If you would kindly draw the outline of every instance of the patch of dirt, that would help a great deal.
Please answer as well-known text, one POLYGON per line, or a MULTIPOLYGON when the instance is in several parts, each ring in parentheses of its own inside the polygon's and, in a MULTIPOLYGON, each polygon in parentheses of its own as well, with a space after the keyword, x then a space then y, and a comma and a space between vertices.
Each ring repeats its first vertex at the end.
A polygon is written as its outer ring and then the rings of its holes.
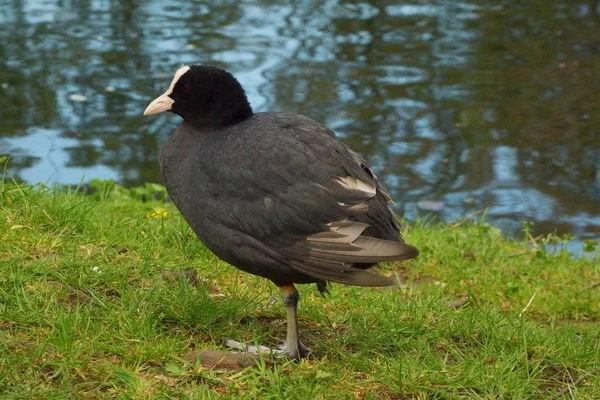
POLYGON ((555 364, 548 364, 544 369, 540 377, 543 383, 542 386, 544 386, 548 389, 554 388, 558 385, 563 384, 567 384, 571 383, 575 381, 580 377, 580 373, 572 368, 567 367, 555 364))
POLYGON ((477 259, 477 257, 474 253, 470 252, 466 252, 463 250, 462 249, 460 254, 462 258, 466 259, 473 260, 477 259))
POLYGON ((180 383, 179 379, 171 377, 162 374, 159 374, 152 376, 152 378, 165 384, 170 387, 175 387, 180 383))
POLYGON ((61 255, 61 253, 57 251, 52 249, 47 249, 43 244, 39 247, 32 250, 31 250, 30 254, 25 257, 27 259, 34 260, 52 257, 61 255))
POLYGON ((286 324, 286 320, 284 318, 272 316, 245 316, 240 319, 240 324, 249 324, 255 321, 262 327, 268 327, 277 326, 285 328, 286 324))
POLYGON ((64 298, 57 300, 61 303, 68 307, 72 307, 83 304, 90 304, 93 298, 89 293, 76 289, 70 285, 59 281, 48 279, 47 281, 49 284, 57 286, 65 289, 69 291, 69 294, 64 298))
POLYGON ((210 297, 223 297, 226 295, 221 292, 220 288, 208 279, 199 276, 195 268, 191 267, 176 270, 162 269, 158 270, 164 280, 170 283, 175 284, 179 282, 187 282, 191 287, 197 288, 201 285, 205 286, 210 297))
POLYGON ((47 344, 43 345, 39 343, 31 343, 27 341, 22 341, 14 344, 10 343, 6 346, 10 351, 16 354, 20 353, 26 355, 26 357, 31 357, 34 355, 41 357, 53 357, 56 353, 52 344, 47 344))
POLYGON ((450 306, 454 308, 454 309, 458 309, 462 308, 470 303, 470 296, 466 293, 460 293, 456 299, 450 302, 450 306))
POLYGON ((74 306, 80 304, 87 304, 91 302, 92 298, 90 295, 82 291, 76 290, 72 290, 72 292, 63 300, 65 304, 69 305, 70 306, 74 306))
POLYGON ((163 269, 157 270, 165 280, 172 283, 176 283, 180 281, 184 281, 192 286, 197 288, 199 283, 199 277, 197 271, 193 268, 190 267, 182 269, 176 270, 163 269))

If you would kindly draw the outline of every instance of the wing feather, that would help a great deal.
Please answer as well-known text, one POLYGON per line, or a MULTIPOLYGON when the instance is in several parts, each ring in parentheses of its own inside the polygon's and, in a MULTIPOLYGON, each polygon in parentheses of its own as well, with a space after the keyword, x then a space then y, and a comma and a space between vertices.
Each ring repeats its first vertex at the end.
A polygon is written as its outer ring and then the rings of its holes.
POLYGON ((219 222, 247 237, 249 243, 262 253, 304 274, 320 279, 361 286, 383 286, 393 284, 395 280, 364 269, 379 262, 413 258, 418 254, 417 250, 404 242, 399 233, 399 225, 386 203, 392 198, 379 184, 375 175, 367 163, 337 140, 331 131, 308 118, 286 114, 268 114, 269 131, 260 129, 261 114, 257 114, 254 126, 257 131, 241 130, 229 136, 227 145, 234 146, 238 143, 240 157, 221 164, 237 166, 226 174, 221 170, 205 164, 212 171, 214 182, 236 180, 241 184, 226 187, 227 204, 234 204, 227 212, 228 218, 219 222), (269 161, 261 163, 261 174, 256 174, 255 160, 260 160, 264 151, 269 153, 269 161), (261 136, 262 140, 241 139, 243 135, 261 136))

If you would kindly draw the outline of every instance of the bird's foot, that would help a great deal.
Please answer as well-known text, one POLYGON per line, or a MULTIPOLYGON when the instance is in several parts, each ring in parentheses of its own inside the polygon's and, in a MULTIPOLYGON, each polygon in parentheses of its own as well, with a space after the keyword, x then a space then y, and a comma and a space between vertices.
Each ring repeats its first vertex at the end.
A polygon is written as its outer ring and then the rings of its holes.
POLYGON ((291 359, 299 360, 299 359, 307 357, 310 352, 310 350, 300 342, 298 341, 296 345, 291 344, 287 342, 285 342, 277 348, 278 354, 285 355, 291 359))
POLYGON ((316 285, 321 296, 322 296, 324 299, 326 294, 329 295, 330 293, 329 288, 328 290, 328 285, 330 285, 327 281, 321 280, 316 282, 316 285))
POLYGON ((282 357, 286 357, 297 360, 306 357, 310 352, 310 350, 300 342, 295 346, 285 343, 275 349, 260 345, 259 346, 249 345, 230 339, 226 339, 223 344, 228 348, 255 355, 266 355, 282 357))
POLYGON ((232 339, 225 339, 224 344, 227 347, 231 349, 255 355, 269 355, 273 353, 273 349, 265 346, 260 345, 258 346, 245 344, 232 339))

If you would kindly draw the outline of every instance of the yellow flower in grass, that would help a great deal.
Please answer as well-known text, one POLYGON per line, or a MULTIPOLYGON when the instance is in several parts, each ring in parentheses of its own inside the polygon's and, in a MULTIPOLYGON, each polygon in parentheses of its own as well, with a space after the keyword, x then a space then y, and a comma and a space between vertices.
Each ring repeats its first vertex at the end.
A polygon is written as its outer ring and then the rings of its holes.
POLYGON ((147 216, 147 218, 157 219, 166 218, 168 217, 168 211, 164 208, 154 208, 152 212, 150 212, 147 216))

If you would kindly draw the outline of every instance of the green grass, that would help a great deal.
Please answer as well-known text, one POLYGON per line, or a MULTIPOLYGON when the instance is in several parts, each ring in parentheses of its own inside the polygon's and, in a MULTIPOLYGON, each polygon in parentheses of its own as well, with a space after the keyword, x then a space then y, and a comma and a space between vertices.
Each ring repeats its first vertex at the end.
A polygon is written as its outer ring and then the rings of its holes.
POLYGON ((576 258, 565 252, 546 252, 549 244, 561 245, 557 238, 509 240, 484 223, 418 224, 406 227, 406 238, 422 251, 418 260, 384 266, 383 273, 396 274, 404 284, 396 289, 364 289, 333 284, 331 296, 322 299, 314 285, 301 285, 300 326, 305 343, 314 350, 314 356, 299 363, 280 361, 273 367, 260 366, 235 372, 209 369, 182 361, 182 355, 197 349, 222 349, 223 338, 275 346, 285 337, 285 320, 277 289, 264 279, 244 274, 218 260, 199 242, 172 205, 164 200, 164 189, 156 185, 130 190, 96 182, 94 194, 4 183, 0 183, 0 399, 130 398, 135 399, 175 398, 362 399, 547 398, 561 390, 565 398, 600 399, 600 286, 600 262, 593 258, 576 258), (167 276, 182 270, 199 274, 196 283, 167 276), (470 302, 456 310, 451 303, 468 294, 470 302))

